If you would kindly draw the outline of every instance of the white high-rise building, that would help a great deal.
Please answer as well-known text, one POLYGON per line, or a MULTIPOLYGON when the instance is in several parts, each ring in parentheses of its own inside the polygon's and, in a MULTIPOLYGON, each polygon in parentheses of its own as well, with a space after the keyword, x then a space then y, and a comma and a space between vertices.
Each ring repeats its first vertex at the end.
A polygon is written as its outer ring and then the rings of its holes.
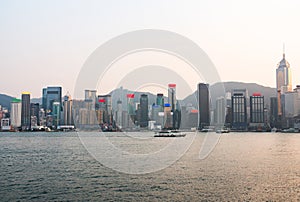
POLYGON ((15 128, 21 127, 21 113, 22 105, 21 100, 17 99, 13 99, 13 101, 11 103, 11 110, 10 115, 11 121, 11 125, 15 128))
POLYGON ((122 118, 122 112, 123 114, 122 106, 122 102, 123 101, 119 100, 117 102, 116 118, 116 123, 119 128, 122 128, 123 127, 122 124, 123 123, 122 118))
POLYGON ((283 50, 283 58, 279 63, 277 66, 276 73, 276 85, 278 96, 277 94, 278 104, 278 115, 282 115, 282 108, 281 103, 282 105, 281 99, 281 95, 288 92, 292 92, 292 85, 290 64, 288 62, 285 58, 285 53, 283 50))
POLYGON ((219 97, 218 99, 217 97, 216 104, 216 123, 219 125, 224 125, 225 121, 226 109, 226 102, 224 97, 219 97))

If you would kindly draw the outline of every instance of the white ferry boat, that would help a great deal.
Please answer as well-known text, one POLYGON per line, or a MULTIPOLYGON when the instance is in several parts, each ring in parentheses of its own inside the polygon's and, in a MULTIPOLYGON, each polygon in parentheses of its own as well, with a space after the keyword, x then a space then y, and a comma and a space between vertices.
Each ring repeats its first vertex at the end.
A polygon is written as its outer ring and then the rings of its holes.
POLYGON ((160 131, 153 136, 156 137, 185 137, 186 135, 186 134, 180 131, 176 130, 162 130, 160 131))

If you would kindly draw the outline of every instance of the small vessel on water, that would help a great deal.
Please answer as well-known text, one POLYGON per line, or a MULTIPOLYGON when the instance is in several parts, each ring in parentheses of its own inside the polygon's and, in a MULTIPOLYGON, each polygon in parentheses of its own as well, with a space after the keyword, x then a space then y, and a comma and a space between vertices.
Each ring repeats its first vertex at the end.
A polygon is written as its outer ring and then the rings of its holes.
POLYGON ((216 133, 229 133, 231 131, 228 129, 220 129, 216 130, 216 133))
POLYGON ((211 128, 203 128, 203 130, 202 128, 200 132, 211 132, 215 131, 211 128))
POLYGON ((298 133, 299 131, 299 129, 293 128, 287 128, 289 129, 285 129, 280 132, 284 133, 298 133))
POLYGON ((186 134, 180 131, 176 130, 162 130, 160 131, 153 136, 156 137, 185 137, 186 135, 186 134))

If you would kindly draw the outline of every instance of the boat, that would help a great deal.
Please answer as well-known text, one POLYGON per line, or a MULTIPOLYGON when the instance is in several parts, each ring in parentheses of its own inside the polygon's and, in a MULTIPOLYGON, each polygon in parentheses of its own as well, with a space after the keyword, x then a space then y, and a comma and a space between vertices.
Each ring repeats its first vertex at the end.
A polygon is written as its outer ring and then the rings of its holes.
POLYGON ((211 128, 204 128, 199 132, 212 132, 215 131, 211 128))
POLYGON ((284 133, 298 133, 299 131, 299 129, 293 128, 287 128, 289 129, 285 129, 280 132, 284 133))
POLYGON ((229 129, 220 129, 216 130, 216 133, 229 133, 230 132, 229 129))
POLYGON ((186 135, 186 134, 180 131, 176 130, 163 130, 161 131, 160 131, 153 136, 156 137, 185 137, 186 135))

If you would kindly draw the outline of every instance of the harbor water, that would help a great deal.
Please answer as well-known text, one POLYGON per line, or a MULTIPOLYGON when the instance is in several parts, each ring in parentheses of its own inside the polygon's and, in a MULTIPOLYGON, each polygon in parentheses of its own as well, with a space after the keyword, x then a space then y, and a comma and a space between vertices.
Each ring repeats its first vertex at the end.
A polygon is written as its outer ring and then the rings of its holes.
MULTIPOLYGON (((197 133, 191 146, 179 160, 164 169, 144 174, 129 174, 118 172, 103 165, 92 157, 81 142, 76 132, 64 132, 6 133, 2 132, 0 136, 0 201, 114 201, 300 201, 300 134, 266 133, 236 133, 222 134, 218 143, 208 157, 202 160, 198 158, 200 148, 206 134, 202 133, 197 133)), ((112 142, 116 145, 128 147, 131 151, 144 149, 146 154, 151 148, 141 146, 143 139, 138 141, 125 139, 121 133, 104 134, 109 135, 112 142)), ((153 142, 159 146, 167 139, 154 137, 153 142)), ((139 136, 151 136, 155 133, 145 132, 139 136)))

